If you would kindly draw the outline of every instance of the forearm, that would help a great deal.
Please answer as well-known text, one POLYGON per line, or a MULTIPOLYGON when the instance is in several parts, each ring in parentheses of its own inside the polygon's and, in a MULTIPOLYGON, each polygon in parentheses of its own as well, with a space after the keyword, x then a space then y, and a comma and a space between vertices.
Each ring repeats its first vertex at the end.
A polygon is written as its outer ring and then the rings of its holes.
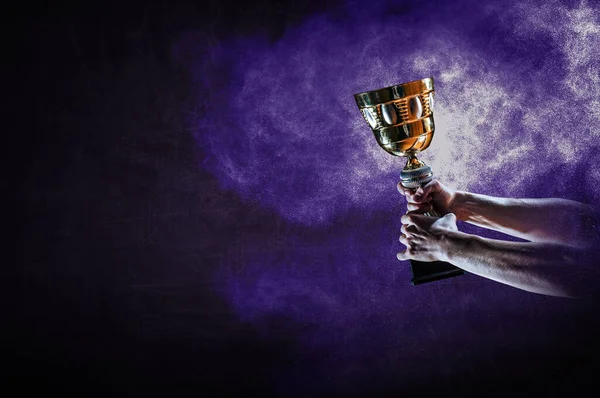
POLYGON ((443 259, 470 273, 477 275, 527 291, 555 296, 576 297, 580 291, 580 272, 576 272, 573 268, 581 265, 578 260, 581 256, 581 250, 570 247, 547 243, 517 242, 511 242, 488 239, 456 231, 448 235, 447 240, 446 258, 443 259))
POLYGON ((534 242, 558 243, 576 246, 588 246, 594 238, 594 227, 595 219, 591 206, 577 202, 563 199, 524 199, 502 198, 488 196, 459 191, 456 195, 450 210, 455 213, 458 219, 472 224, 502 232, 534 242))

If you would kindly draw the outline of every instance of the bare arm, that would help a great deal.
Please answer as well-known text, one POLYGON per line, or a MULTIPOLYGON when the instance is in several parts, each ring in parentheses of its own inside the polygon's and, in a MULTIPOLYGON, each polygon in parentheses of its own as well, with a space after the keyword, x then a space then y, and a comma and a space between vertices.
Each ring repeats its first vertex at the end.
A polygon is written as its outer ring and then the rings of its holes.
POLYGON ((447 254, 447 261, 473 274, 527 291, 541 294, 571 298, 585 296, 584 280, 581 276, 582 267, 579 272, 575 269, 582 266, 578 261, 582 255, 577 249, 552 243, 509 242, 460 233, 448 239, 453 243, 447 254))
POLYGON ((597 278, 595 267, 590 262, 590 251, 579 248, 553 243, 513 242, 489 239, 457 231, 454 214, 449 214, 440 219, 411 213, 402 217, 403 224, 401 242, 407 246, 407 251, 398 254, 398 259, 402 260, 413 259, 423 261, 441 260, 449 262, 473 274, 524 290, 541 294, 565 297, 579 297, 588 295, 593 288, 597 278))
POLYGON ((587 247, 591 245, 596 237, 595 226, 596 218, 591 206, 570 200, 553 198, 545 199, 525 199, 503 198, 477 194, 461 191, 455 191, 435 180, 415 192, 408 191, 399 186, 400 191, 405 194, 409 203, 409 210, 426 210, 432 206, 443 214, 450 213, 455 213, 458 220, 505 233, 533 242, 548 243, 556 243, 578 247, 587 247))
POLYGON ((458 191, 452 207, 457 213, 457 219, 483 227, 495 230, 534 242, 557 243, 580 247, 588 247, 594 238, 594 220, 592 208, 587 205, 569 200, 552 198, 526 199, 501 198, 458 191))

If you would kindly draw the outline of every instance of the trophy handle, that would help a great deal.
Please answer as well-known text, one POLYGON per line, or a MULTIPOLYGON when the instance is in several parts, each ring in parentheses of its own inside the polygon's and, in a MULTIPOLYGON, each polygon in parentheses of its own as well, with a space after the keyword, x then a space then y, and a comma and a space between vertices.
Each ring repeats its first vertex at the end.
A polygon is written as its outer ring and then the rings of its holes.
MULTIPOLYGON (((410 260, 412 278, 411 279, 411 284, 416 285, 448 278, 465 274, 465 271, 449 263, 440 261, 428 262, 410 260)), ((433 173, 431 167, 418 160, 414 156, 410 156, 405 167, 401 173, 401 183, 406 188, 415 189, 429 183, 433 178, 433 173)), ((435 218, 443 216, 433 208, 430 212, 424 214, 435 218)))

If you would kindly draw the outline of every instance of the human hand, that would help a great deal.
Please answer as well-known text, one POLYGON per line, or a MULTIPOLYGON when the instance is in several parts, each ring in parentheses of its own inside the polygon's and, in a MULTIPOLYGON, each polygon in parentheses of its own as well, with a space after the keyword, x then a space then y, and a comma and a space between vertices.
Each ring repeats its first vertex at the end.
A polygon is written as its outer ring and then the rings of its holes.
POLYGON ((397 254, 398 260, 415 260, 428 262, 435 261, 447 261, 448 253, 451 248, 451 239, 448 238, 454 233, 458 232, 455 214, 449 213, 440 218, 423 215, 418 211, 411 211, 401 217, 402 224, 400 242, 408 248, 404 251, 397 254))
POLYGON ((456 191, 448 187, 434 179, 423 186, 415 190, 406 188, 399 182, 397 186, 399 192, 407 197, 407 207, 409 211, 416 211, 420 213, 430 212, 432 208, 442 215, 450 213, 458 213, 452 206, 456 196, 456 191))

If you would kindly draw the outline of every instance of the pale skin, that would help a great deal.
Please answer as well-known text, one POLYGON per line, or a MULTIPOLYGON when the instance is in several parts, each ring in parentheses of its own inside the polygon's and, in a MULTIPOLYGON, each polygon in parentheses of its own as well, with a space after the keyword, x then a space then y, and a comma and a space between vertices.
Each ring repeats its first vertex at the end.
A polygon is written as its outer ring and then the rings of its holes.
POLYGON ((596 218, 592 207, 578 202, 562 199, 526 199, 500 198, 454 190, 434 180, 417 190, 408 190, 398 183, 398 190, 406 196, 408 211, 402 218, 400 242, 406 246, 406 251, 397 254, 398 260, 445 261, 474 274, 530 292, 563 297, 583 297, 591 290, 590 281, 596 274, 596 268, 593 262, 596 218), (527 240, 527 242, 515 242, 484 238, 459 231, 456 224, 458 220, 498 231, 527 240), (439 218, 423 215, 433 208, 444 216, 439 218))

